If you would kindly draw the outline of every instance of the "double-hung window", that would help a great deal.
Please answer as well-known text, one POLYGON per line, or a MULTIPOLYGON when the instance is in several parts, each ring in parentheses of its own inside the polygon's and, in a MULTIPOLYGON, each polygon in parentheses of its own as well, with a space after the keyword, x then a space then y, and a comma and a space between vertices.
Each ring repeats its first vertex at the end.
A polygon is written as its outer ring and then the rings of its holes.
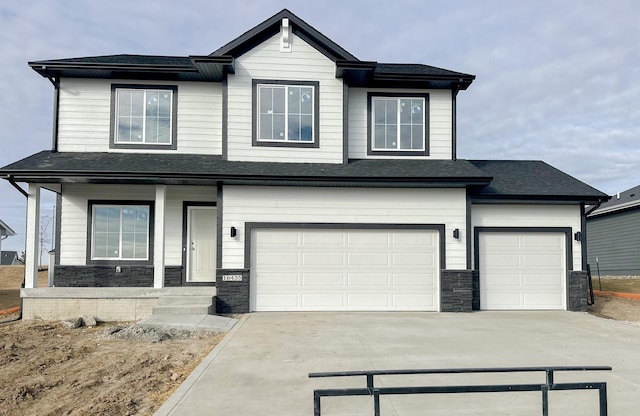
POLYGON ((142 204, 111 204, 93 203, 91 207, 91 260, 125 260, 146 261, 150 259, 150 229, 152 209, 150 205, 142 204))
POLYGON ((112 88, 112 118, 113 122, 112 133, 112 147, 139 148, 164 148, 175 149, 176 133, 176 114, 177 88, 173 86, 137 86, 115 85, 112 88))
POLYGON ((428 155, 428 96, 380 96, 369 94, 369 150, 370 154, 399 155, 428 155))
POLYGON ((263 146, 283 146, 318 147, 318 82, 296 81, 289 82, 283 81, 266 81, 254 80, 254 145, 263 146))

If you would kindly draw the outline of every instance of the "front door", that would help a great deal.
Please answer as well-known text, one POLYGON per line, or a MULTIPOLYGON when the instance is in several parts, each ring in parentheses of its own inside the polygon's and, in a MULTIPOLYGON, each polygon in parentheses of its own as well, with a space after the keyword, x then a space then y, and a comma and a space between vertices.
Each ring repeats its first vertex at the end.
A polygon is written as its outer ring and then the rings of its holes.
POLYGON ((216 207, 204 206, 190 206, 188 209, 188 222, 187 227, 188 231, 187 242, 187 282, 214 282, 216 275, 216 245, 217 223, 216 207))

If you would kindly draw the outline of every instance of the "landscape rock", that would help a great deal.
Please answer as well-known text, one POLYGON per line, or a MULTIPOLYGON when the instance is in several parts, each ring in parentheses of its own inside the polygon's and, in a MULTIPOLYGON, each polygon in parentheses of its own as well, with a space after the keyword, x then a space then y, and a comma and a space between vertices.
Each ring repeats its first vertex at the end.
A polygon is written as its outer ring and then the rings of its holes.
POLYGON ((84 323, 85 326, 90 327, 96 326, 97 324, 96 318, 92 316, 88 315, 83 315, 82 319, 84 323))
POLYGON ((65 320, 62 321, 62 325, 66 328, 73 329, 80 328, 83 324, 83 319, 80 317, 76 317, 74 318, 69 318, 65 320))

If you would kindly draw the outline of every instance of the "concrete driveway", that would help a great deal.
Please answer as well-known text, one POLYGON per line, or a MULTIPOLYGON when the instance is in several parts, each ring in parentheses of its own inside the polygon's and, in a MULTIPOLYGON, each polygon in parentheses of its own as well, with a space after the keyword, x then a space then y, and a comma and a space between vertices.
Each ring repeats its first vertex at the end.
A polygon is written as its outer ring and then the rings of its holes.
MULTIPOLYGON (((586 314, 558 311, 546 312, 480 312, 467 314, 429 313, 254 313, 246 315, 155 415, 263 415, 292 416, 313 415, 313 389, 322 388, 365 387, 364 377, 348 379, 308 379, 308 372, 318 372, 387 369, 532 366, 613 366, 612 372, 570 373, 556 375, 556 382, 591 381, 606 381, 608 385, 609 416, 627 416, 640 414, 640 326, 597 318, 586 314)), ((520 392, 443 395, 384 396, 381 401, 382 416, 432 415, 541 415, 540 392, 520 392)), ((376 386, 407 385, 544 382, 544 374, 467 376, 388 376, 376 378, 376 386)), ((598 415, 598 395, 596 391, 550 392, 550 416, 598 415)), ((353 398, 323 398, 322 415, 373 415, 371 397, 353 398)))

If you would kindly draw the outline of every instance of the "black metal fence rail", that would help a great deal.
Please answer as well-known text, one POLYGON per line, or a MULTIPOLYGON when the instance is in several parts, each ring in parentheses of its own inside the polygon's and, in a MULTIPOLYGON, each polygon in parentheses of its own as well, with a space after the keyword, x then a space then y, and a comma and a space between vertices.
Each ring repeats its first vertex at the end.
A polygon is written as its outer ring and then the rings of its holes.
POLYGON ((380 416, 380 395, 433 394, 516 392, 540 391, 542 395, 542 416, 549 416, 549 391, 570 390, 599 390, 599 416, 607 416, 607 405, 606 382, 592 382, 558 383, 554 382, 554 373, 561 372, 612 371, 610 366, 589 366, 585 367, 565 366, 558 366, 554 367, 517 367, 495 368, 463 368, 441 369, 382 370, 314 373, 309 373, 310 378, 366 376, 366 388, 322 389, 314 389, 314 416, 321 416, 321 397, 356 396, 373 396, 374 416, 380 416), (475 385, 431 386, 407 387, 374 387, 374 377, 384 375, 451 374, 506 373, 531 373, 533 372, 545 372, 546 376, 545 384, 497 384, 475 385))

